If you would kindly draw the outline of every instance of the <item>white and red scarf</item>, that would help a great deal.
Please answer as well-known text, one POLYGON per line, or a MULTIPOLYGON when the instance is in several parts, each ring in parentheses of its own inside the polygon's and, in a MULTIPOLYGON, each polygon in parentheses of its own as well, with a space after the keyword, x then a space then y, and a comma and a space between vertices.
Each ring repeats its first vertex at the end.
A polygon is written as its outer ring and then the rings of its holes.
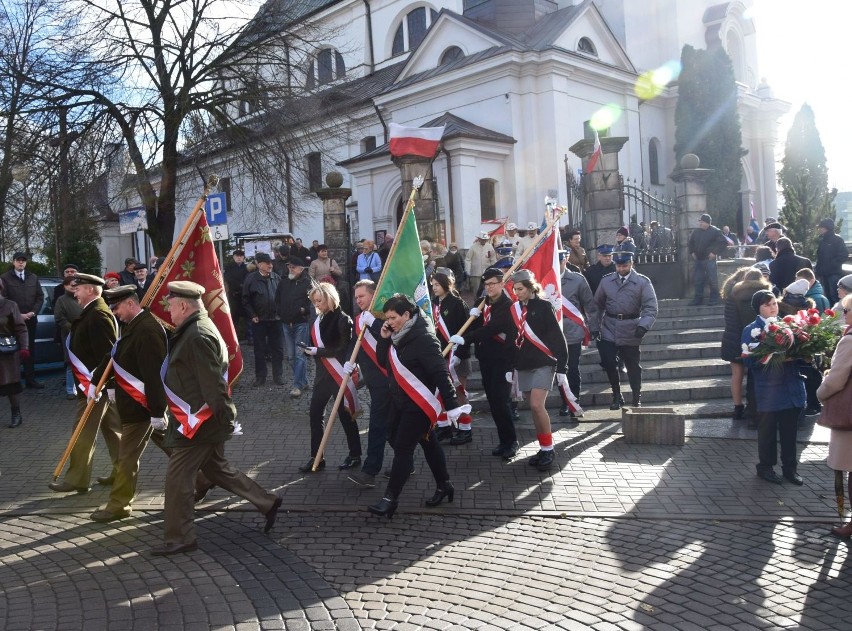
POLYGON ((583 328, 584 333, 583 346, 588 346, 591 340, 590 333, 582 314, 576 306, 563 294, 561 298, 562 304, 562 316, 567 318, 579 326, 583 328))
POLYGON ((387 370, 379 364, 377 353, 377 341, 368 327, 363 322, 363 312, 355 318, 355 334, 360 336, 362 328, 364 331, 362 341, 362 347, 367 355, 383 375, 387 376, 387 370))
MULTIPOLYGON (((440 303, 436 302, 433 305, 433 322, 443 338, 448 344, 451 334, 445 321, 441 314, 440 303)), ((454 361, 456 350, 456 345, 452 345, 451 350, 447 358, 448 368, 451 378, 454 387, 458 388, 462 384, 455 369, 454 361)))
POLYGON ((389 355, 391 370, 397 383, 411 400, 420 408, 429 420, 431 425, 435 424, 443 408, 443 405, 437 390, 430 392, 427 386, 414 375, 399 359, 396 348, 391 347, 389 355))
MULTIPOLYGON (((339 387, 346 381, 346 389, 344 395, 344 405, 347 410, 354 418, 360 411, 360 406, 357 393, 357 373, 353 373, 350 377, 346 374, 340 361, 333 357, 321 357, 317 356, 339 387)), ((320 331, 320 323, 323 317, 317 317, 311 329, 311 334, 313 345, 318 348, 325 348, 320 331)))
POLYGON ((526 320, 526 315, 527 307, 521 305, 520 300, 512 304, 511 314, 518 329, 518 337, 516 343, 517 347, 520 349, 526 340, 531 343, 549 358, 555 361, 556 358, 540 338, 536 334, 529 325, 526 320))
MULTIPOLYGON (((171 413, 179 424, 178 432, 191 440, 200 427, 214 414, 206 402, 197 411, 192 412, 190 404, 173 392, 166 384, 165 379, 169 363, 169 356, 167 355, 161 367, 161 377, 171 413)), ((226 384, 228 383, 228 369, 226 368, 223 374, 223 378, 226 384)))
POLYGON ((72 371, 78 382, 78 388, 86 395, 92 382, 93 374, 86 366, 71 350, 71 334, 66 339, 66 347, 72 371))

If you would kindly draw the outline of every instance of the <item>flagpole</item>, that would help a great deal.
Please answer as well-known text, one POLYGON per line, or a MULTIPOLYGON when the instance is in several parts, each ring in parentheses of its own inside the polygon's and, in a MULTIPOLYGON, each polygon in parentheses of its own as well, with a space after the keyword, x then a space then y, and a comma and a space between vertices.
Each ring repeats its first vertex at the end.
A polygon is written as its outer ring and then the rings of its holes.
MULTIPOLYGON (((336 419, 347 388, 350 375, 344 372, 342 381, 327 422, 321 442, 313 459, 312 471, 316 471, 322 459, 334 423, 336 419)), ((424 180, 422 176, 417 176, 412 183, 412 189, 400 224, 397 229, 397 237, 402 234, 415 205, 415 197, 424 180)), ((401 239, 397 238, 393 243, 381 272, 379 280, 375 286, 375 290, 380 287, 401 239)), ((359 333, 348 363, 355 363, 367 328, 365 325, 359 333)), ((374 291, 368 311, 373 311, 378 291, 374 291)))
MULTIPOLYGON (((547 222, 547 228, 541 233, 536 236, 527 248, 522 254, 504 274, 502 280, 504 282, 527 260, 537 247, 545 238, 549 237, 551 232, 558 223, 559 219, 564 212, 564 207, 557 207, 558 211, 553 218, 548 217, 547 222)), ((479 316, 470 316, 460 329, 454 335, 462 335, 479 316)), ((453 343, 448 343, 441 353, 444 357, 448 356, 454 345, 453 343)), ((477 307, 481 312, 485 304, 487 297, 484 297, 477 307)))
MULTIPOLYGON (((210 191, 218 182, 218 176, 212 174, 206 183, 203 191, 182 230, 169 252, 163 265, 159 268, 154 280, 140 303, 142 307, 149 306, 174 264, 177 250, 184 245, 188 234, 196 225, 200 217, 199 213, 208 197, 210 191)), ((69 440, 67 445, 53 473, 53 482, 58 479, 79 437, 88 421, 96 401, 94 397, 87 401, 87 405, 69 440)), ((95 398, 101 392, 112 371, 113 360, 110 358, 95 389, 95 398)))

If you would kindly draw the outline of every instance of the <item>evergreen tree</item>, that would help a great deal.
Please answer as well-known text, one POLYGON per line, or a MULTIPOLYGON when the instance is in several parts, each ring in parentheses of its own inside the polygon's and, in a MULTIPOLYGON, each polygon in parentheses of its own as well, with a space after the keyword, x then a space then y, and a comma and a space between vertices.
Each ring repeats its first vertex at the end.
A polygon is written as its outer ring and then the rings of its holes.
POLYGON ((816 226, 822 218, 835 218, 834 198, 838 190, 828 190, 828 175, 825 153, 815 122, 813 110, 806 102, 796 115, 787 136, 784 156, 778 178, 785 201, 779 217, 786 229, 785 234, 798 245, 799 253, 811 258, 815 257, 818 239, 816 226))
POLYGON ((707 208, 717 226, 730 225, 733 231, 743 233, 740 190, 742 174, 741 158, 745 153, 742 148, 741 128, 737 108, 737 91, 731 61, 723 49, 718 47, 708 51, 686 45, 682 50, 681 62, 682 69, 678 83, 678 98, 675 114, 675 152, 678 163, 684 154, 693 153, 700 157, 701 167, 714 170, 707 178, 707 208))

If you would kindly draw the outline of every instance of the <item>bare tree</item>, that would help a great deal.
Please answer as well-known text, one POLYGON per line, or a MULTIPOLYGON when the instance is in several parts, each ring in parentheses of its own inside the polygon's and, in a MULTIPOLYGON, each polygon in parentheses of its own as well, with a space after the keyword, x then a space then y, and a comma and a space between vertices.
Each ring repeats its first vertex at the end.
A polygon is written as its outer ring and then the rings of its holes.
POLYGON ((359 95, 343 89, 328 89, 328 72, 334 80, 345 74, 339 50, 326 53, 320 43, 332 41, 334 34, 301 19, 302 3, 271 0, 254 16, 234 17, 253 10, 250 4, 220 0, 79 0, 61 5, 66 11, 62 30, 41 42, 52 64, 50 73, 25 73, 30 90, 48 102, 75 110, 77 120, 108 120, 127 148, 135 175, 135 186, 145 207, 155 252, 165 254, 174 236, 177 175, 188 167, 239 168, 260 198, 278 202, 262 204, 264 211, 292 218, 298 211, 297 171, 302 168, 302 156, 329 142, 330 136, 349 131, 344 120, 359 95))

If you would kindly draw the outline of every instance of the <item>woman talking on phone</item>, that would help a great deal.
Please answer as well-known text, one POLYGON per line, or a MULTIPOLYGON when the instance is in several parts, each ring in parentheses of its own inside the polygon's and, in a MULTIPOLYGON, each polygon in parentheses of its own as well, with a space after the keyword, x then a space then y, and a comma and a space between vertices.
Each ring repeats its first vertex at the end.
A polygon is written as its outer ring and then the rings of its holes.
POLYGON ((454 488, 449 478, 445 456, 433 429, 442 408, 446 409, 450 420, 455 422, 463 412, 469 412, 470 406, 459 406, 446 363, 431 322, 418 312, 418 306, 404 294, 395 294, 382 306, 386 321, 381 330, 381 339, 377 340, 377 356, 380 363, 388 370, 390 399, 388 426, 389 442, 394 450, 394 457, 386 490, 381 500, 368 508, 371 513, 391 518, 398 506, 398 498, 412 470, 414 450, 419 443, 437 485, 434 496, 425 502, 428 507, 437 506, 445 497, 452 503, 454 496, 454 488), (440 393, 440 398, 434 394, 436 390, 440 393))

